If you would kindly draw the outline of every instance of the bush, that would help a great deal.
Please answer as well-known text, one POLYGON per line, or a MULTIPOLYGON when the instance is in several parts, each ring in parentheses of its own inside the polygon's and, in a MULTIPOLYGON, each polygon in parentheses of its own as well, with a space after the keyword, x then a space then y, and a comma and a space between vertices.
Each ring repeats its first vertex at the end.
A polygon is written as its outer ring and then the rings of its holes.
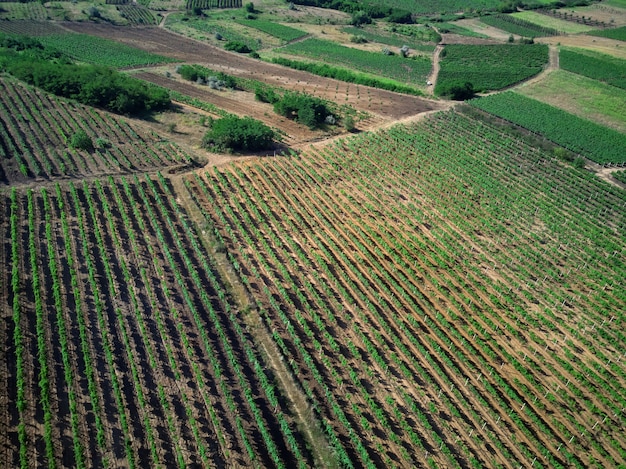
POLYGON ((92 140, 83 130, 78 130, 71 138, 69 144, 70 148, 87 151, 93 151, 94 147, 92 140))
POLYGON ((224 49, 235 52, 240 53, 248 53, 252 52, 252 49, 245 44, 237 41, 229 41, 224 45, 224 49))
POLYGON ((213 151, 256 151, 269 149, 272 147, 277 136, 273 130, 261 122, 248 117, 240 118, 236 116, 232 116, 223 118, 213 122, 211 128, 205 135, 202 143, 203 147, 213 151))

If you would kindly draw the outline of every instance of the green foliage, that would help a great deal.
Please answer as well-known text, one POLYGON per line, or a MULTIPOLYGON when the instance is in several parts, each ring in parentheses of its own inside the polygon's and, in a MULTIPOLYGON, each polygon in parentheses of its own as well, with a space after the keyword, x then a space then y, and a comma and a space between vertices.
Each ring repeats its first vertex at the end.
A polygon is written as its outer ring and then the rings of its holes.
POLYGON ((235 41, 229 41, 224 45, 224 49, 235 52, 240 53, 248 53, 252 52, 252 49, 247 45, 241 42, 235 41))
POLYGON ((497 28, 520 36, 529 37, 556 36, 560 34, 560 32, 553 28, 544 27, 523 19, 514 17, 509 15, 501 14, 502 15, 485 16, 481 18, 481 21, 486 24, 497 28))
POLYGON ((472 105, 534 132, 542 135, 556 143, 572 151, 583 155, 600 164, 626 162, 626 135, 611 129, 602 126, 536 100, 511 92, 507 92, 470 101, 472 105))
POLYGON ((194 82, 198 82, 208 84, 215 83, 215 88, 220 88, 224 87, 232 89, 243 88, 240 84, 240 80, 233 76, 198 65, 181 65, 176 67, 176 71, 185 79, 194 82))
POLYGON ((0 49, 0 64, 4 70, 19 79, 56 95, 74 99, 84 104, 101 107, 117 113, 130 114, 166 108, 170 103, 168 92, 126 75, 105 67, 93 65, 77 65, 59 59, 57 54, 35 43, 29 42, 30 48, 23 42, 11 49, 0 49), (17 53, 14 48, 26 47, 17 53))
POLYGON ((304 62, 283 58, 274 58, 272 62, 295 69, 306 71, 321 76, 335 79, 351 83, 354 83, 392 91, 420 96, 422 93, 418 89, 395 82, 379 79, 362 74, 357 73, 350 70, 331 66, 326 64, 304 62))
POLYGON ((291 41, 297 39, 306 35, 307 33, 303 31, 271 21, 255 20, 239 20, 237 22, 246 26, 259 30, 284 41, 291 41))
POLYGON ((274 111, 278 114, 291 119, 295 119, 298 122, 312 129, 316 128, 323 124, 327 116, 331 114, 325 102, 319 98, 306 94, 295 92, 287 92, 281 98, 274 102, 274 111))
POLYGON ((417 57, 413 60, 408 61, 398 56, 388 56, 378 53, 365 51, 339 45, 330 41, 312 38, 303 41, 288 45, 282 49, 285 53, 305 56, 331 63, 340 63, 354 69, 408 83, 423 83, 430 72, 432 64, 430 59, 425 57, 417 57))
POLYGON ((245 8, 245 10, 249 13, 255 13, 255 9, 254 4, 253 2, 248 2, 250 3, 246 3, 245 8))
POLYGON ((352 25, 357 27, 361 26, 365 24, 371 24, 372 22, 372 18, 365 12, 361 10, 356 12, 355 11, 352 15, 351 22, 352 25))
POLYGON ((72 148, 87 151, 93 151, 94 147, 92 139, 82 130, 79 130, 72 136, 69 142, 69 146, 72 148))
POLYGON ((236 116, 230 116, 219 119, 213 122, 211 128, 205 135, 203 139, 203 147, 213 151, 256 151, 270 149, 273 145, 274 141, 277 137, 276 133, 270 128, 261 122, 248 117, 240 118, 236 116))
POLYGON ((626 171, 624 170, 620 171, 617 171, 612 173, 611 175, 617 180, 625 184, 626 184, 626 171))
POLYGON ((626 89, 626 61, 612 56, 580 50, 575 51, 570 49, 561 49, 559 57, 559 64, 562 69, 604 82, 610 85, 626 89))
POLYGON ((515 84, 540 72, 548 60, 548 46, 543 44, 523 45, 513 45, 509 44, 497 45, 461 45, 455 44, 445 46, 443 57, 440 63, 440 72, 435 92, 440 95, 441 91, 449 88, 450 83, 454 84, 472 82, 475 92, 482 92, 500 89, 515 84))

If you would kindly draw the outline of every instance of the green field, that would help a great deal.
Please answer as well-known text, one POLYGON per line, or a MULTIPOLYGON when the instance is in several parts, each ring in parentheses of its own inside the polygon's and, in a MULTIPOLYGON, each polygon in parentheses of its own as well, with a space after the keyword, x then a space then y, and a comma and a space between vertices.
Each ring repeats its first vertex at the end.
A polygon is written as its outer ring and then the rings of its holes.
POLYGON ((345 67, 349 67, 361 71, 396 80, 404 83, 423 84, 432 67, 430 59, 422 57, 408 58, 403 58, 397 55, 385 55, 381 52, 375 53, 347 47, 329 41, 312 38, 304 41, 292 44, 280 49, 281 53, 296 55, 323 61, 332 64, 340 64, 345 67))
POLYGON ((541 81, 516 89, 519 93, 562 109, 581 117, 615 129, 626 134, 626 113, 624 109, 624 103, 626 103, 626 91, 586 77, 561 70, 557 70, 549 74, 541 81))
POLYGON ((528 21, 541 27, 550 28, 564 33, 571 34, 583 33, 585 32, 592 31, 594 28, 590 26, 582 25, 572 22, 555 18, 532 11, 524 11, 511 14, 513 17, 528 21))
POLYGON ((612 176, 619 181, 625 184, 626 184, 626 171, 618 171, 613 173, 612 172, 612 176))
POLYGON ((361 37, 365 39, 369 42, 374 42, 400 48, 407 44, 411 49, 432 52, 434 48, 433 42, 438 42, 438 36, 431 28, 410 28, 416 33, 412 36, 397 34, 392 32, 386 33, 377 30, 373 30, 363 27, 343 27, 341 31, 352 36, 361 37))
POLYGON ((455 44, 445 46, 440 63, 440 71, 436 89, 444 89, 450 83, 459 83, 471 82, 476 92, 496 90, 515 84, 540 72, 548 61, 548 49, 546 45, 537 44, 525 45, 462 45, 455 44))
POLYGON ((626 163, 626 135, 612 129, 607 128, 531 98, 512 92, 506 92, 470 101, 472 105, 543 136, 552 141, 574 152, 582 155, 600 164, 615 163, 626 163))
POLYGON ((112 41, 89 35, 71 33, 40 36, 40 41, 46 45, 58 49, 79 61, 118 68, 163 63, 174 62, 176 60, 137 49, 112 41))
POLYGON ((582 49, 561 48, 559 62, 561 68, 593 79, 598 80, 619 88, 626 89, 626 60, 622 60, 608 55, 582 49))

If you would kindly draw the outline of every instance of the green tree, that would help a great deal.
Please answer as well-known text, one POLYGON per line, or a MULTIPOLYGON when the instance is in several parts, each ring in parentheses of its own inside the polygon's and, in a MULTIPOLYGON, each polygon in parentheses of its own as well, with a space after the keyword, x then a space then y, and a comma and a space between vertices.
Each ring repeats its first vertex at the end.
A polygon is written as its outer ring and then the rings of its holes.
POLYGON ((222 152, 239 151, 256 151, 270 149, 273 145, 278 136, 273 130, 261 122, 248 117, 240 118, 236 116, 230 116, 214 121, 211 128, 204 136, 202 146, 210 150, 222 152))

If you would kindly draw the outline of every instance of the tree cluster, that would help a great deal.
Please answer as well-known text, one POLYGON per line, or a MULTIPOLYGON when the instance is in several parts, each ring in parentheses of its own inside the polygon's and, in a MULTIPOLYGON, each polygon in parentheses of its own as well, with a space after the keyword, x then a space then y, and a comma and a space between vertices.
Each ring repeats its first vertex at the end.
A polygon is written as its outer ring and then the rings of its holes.
POLYGON ((278 138, 276 132, 261 122, 249 117, 245 117, 229 116, 212 122, 210 130, 204 135, 202 143, 203 147, 212 151, 222 152, 257 151, 270 149, 274 145, 274 141, 278 138))
POLYGON ((317 128, 328 122, 327 118, 332 114, 325 101, 321 99, 307 94, 296 92, 287 92, 282 95, 278 94, 274 89, 265 87, 257 87, 255 94, 256 99, 262 102, 273 104, 275 112, 280 115, 296 121, 312 129, 317 128))
POLYGON ((0 46, 4 46, 0 51, 0 69, 29 84, 56 95, 76 100, 83 104, 99 107, 121 114, 133 114, 167 108, 170 104, 170 99, 167 91, 103 66, 75 64, 54 50, 49 50, 33 39, 1 38, 0 46))

